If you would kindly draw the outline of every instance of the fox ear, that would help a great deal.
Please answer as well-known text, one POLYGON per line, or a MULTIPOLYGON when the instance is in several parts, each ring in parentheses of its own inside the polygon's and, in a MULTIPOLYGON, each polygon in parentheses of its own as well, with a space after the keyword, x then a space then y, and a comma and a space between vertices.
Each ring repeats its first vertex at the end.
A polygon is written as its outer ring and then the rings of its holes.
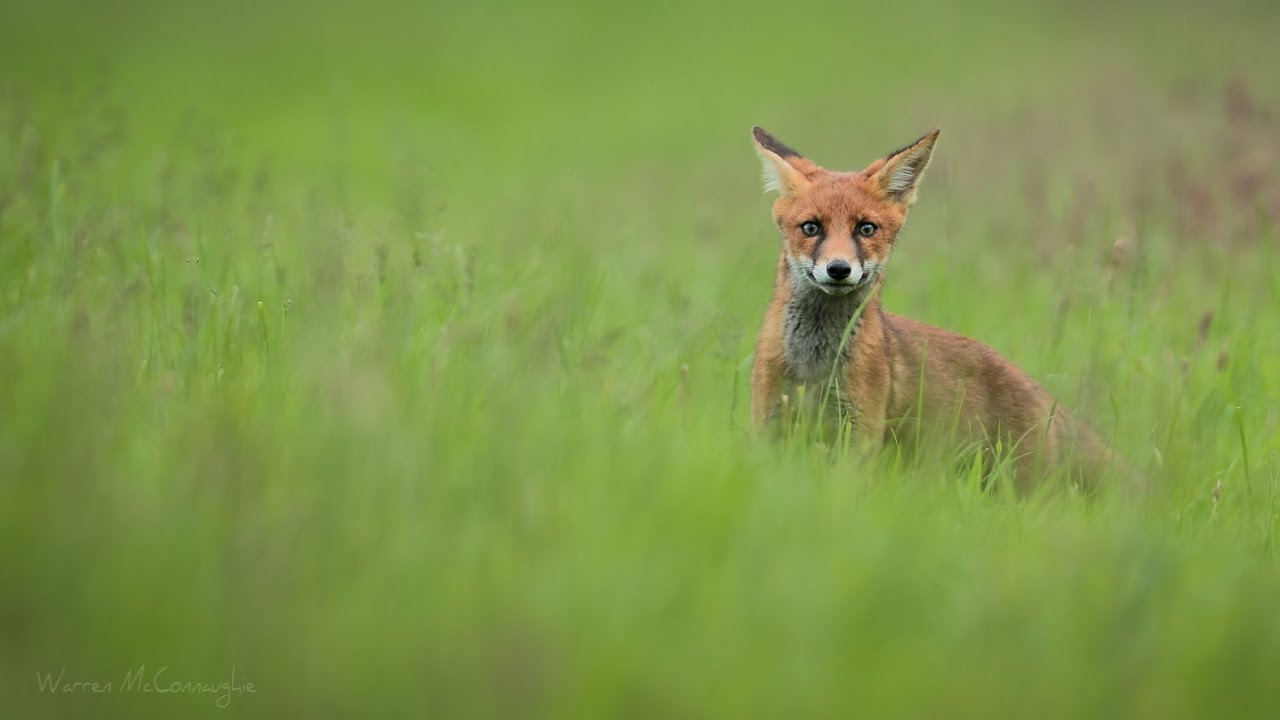
POLYGON ((891 154, 883 160, 871 165, 871 179, 881 187, 889 198, 908 206, 916 200, 918 184, 929 163, 940 130, 935 129, 912 144, 891 154))
POLYGON ((814 166, 796 151, 783 144, 757 125, 752 130, 756 151, 762 159, 764 187, 765 192, 779 191, 784 195, 790 195, 808 186, 810 182, 805 171, 814 166))

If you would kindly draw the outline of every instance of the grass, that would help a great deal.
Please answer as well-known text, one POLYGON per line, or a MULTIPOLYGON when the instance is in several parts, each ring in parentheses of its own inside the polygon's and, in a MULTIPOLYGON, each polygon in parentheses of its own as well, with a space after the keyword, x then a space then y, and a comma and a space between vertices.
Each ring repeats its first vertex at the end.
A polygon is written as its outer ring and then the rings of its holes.
POLYGON ((430 716, 1272 717, 1280 706, 1280 581, 1274 543, 1280 485, 1280 282, 1276 274, 1280 188, 1273 9, 1259 3, 1090 10, 993 2, 965 6, 648 6, 608 11, 574 3, 524 9, 492 3, 431 7, 174 6, 131 1, 107 8, 12 2, 0 11, 0 582, 0 704, 6 717, 430 716), (1055 489, 1028 499, 985 488, 976 465, 941 449, 871 458, 815 446, 807 428, 775 443, 746 433, 751 354, 778 251, 747 130, 757 122, 831 167, 856 168, 938 124, 943 138, 884 290, 886 308, 981 338, 1039 378, 1061 402, 1089 420, 1151 485, 1146 497, 1055 489), (254 694, 124 691, 123 677, 143 665, 173 682, 254 682, 254 694), (65 669, 65 680, 115 684, 111 693, 42 691, 37 676, 65 669))

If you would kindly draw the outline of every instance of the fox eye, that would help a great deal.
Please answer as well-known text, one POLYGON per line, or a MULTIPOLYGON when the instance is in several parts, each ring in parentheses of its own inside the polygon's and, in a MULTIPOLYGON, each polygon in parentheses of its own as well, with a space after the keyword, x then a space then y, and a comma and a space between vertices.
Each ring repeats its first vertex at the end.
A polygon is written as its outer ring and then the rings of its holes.
POLYGON ((864 222, 857 225, 856 230, 857 235, 866 238, 870 238, 877 232, 878 228, 874 223, 864 222))
POLYGON ((821 228, 820 224, 814 221, 807 221, 800 226, 801 232, 807 237, 812 237, 816 236, 821 232, 821 228))

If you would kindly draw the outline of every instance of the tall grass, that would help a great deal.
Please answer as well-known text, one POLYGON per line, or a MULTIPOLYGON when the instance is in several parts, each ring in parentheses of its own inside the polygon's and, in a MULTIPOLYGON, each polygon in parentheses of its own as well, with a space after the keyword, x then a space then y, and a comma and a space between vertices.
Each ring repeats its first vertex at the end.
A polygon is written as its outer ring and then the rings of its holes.
POLYGON ((1276 274, 1280 187, 1273 9, 1246 3, 1160 15, 1152 7, 1079 15, 1054 6, 658 6, 608 10, 580 5, 351 8, 239 5, 177 8, 130 1, 113 9, 12 4, 0 20, 0 647, 0 713, 10 717, 459 716, 1271 717, 1280 707, 1280 583, 1274 543, 1280 470, 1280 276, 1276 274), (750 361, 778 250, 746 132, 758 122, 832 168, 856 168, 938 124, 944 134, 883 292, 884 306, 988 341, 1099 430, 1149 486, 1146 495, 1053 488, 1028 499, 986 482, 973 455, 937 448, 864 456, 805 434, 764 442, 746 432, 750 361), (125 692, 123 677, 142 666, 172 682, 252 681, 253 694, 125 692), (42 691, 37 676, 65 670, 66 681, 114 682, 113 693, 42 691))

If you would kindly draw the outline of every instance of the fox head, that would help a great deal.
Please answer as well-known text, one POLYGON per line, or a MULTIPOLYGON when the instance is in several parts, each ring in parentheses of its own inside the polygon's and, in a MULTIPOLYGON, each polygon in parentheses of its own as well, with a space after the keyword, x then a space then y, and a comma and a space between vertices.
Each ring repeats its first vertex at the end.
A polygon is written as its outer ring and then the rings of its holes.
POLYGON ((782 235, 784 256, 792 274, 793 287, 809 287, 831 295, 843 295, 861 288, 871 288, 882 276, 895 240, 916 197, 919 182, 929 162, 939 131, 935 129, 910 145, 870 164, 860 172, 830 172, 800 155, 757 126, 752 133, 764 165, 765 190, 781 192, 773 207, 773 219, 782 235))

